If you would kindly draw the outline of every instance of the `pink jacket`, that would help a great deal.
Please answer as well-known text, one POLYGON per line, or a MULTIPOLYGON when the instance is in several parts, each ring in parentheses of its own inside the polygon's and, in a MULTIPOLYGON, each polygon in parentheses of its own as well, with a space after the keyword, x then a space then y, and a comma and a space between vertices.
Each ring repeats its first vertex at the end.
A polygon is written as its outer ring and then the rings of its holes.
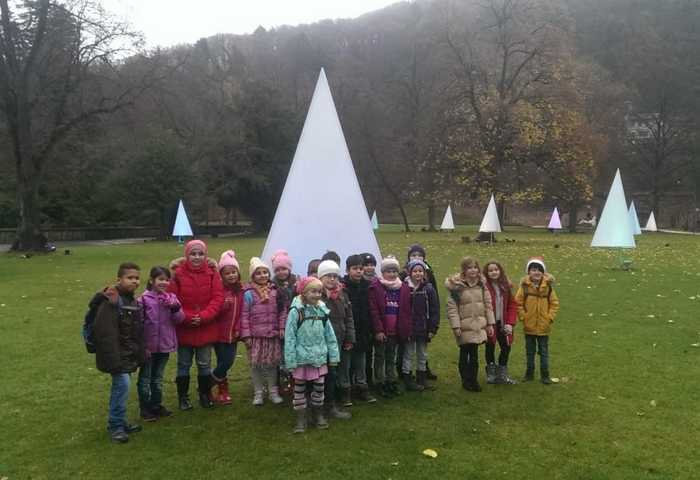
POLYGON ((243 297, 241 316, 241 333, 240 338, 244 339, 254 337, 262 337, 267 338, 274 337, 278 337, 284 332, 287 318, 287 309, 283 302, 278 302, 278 298, 282 300, 276 288, 271 284, 270 292, 268 301, 263 303, 258 293, 254 287, 249 286, 245 289, 243 297))

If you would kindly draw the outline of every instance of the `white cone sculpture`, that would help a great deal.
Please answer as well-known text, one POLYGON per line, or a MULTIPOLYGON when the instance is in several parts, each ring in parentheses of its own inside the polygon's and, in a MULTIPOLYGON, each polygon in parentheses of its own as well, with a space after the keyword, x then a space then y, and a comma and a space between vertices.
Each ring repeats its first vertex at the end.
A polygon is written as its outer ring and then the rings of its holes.
POLYGON ((378 246, 354 169, 324 70, 321 70, 285 186, 261 257, 268 263, 275 250, 285 249, 293 261, 293 271, 305 273, 308 261, 321 257, 328 249, 337 252, 343 261, 350 255, 366 252, 372 253, 376 258, 382 258, 378 246))
POLYGON ((378 230, 379 226, 376 210, 372 213, 371 222, 373 230, 378 230))
POLYGON ((494 196, 492 194, 486 211, 482 220, 479 230, 479 232, 493 233, 497 232, 501 232, 501 228, 499 220, 494 196))
POLYGON ((555 207, 553 211, 547 228, 551 230, 558 230, 562 229, 562 227, 559 214, 557 207, 555 207))
POLYGON ((444 215, 440 228, 442 230, 453 230, 455 229, 454 222, 451 209, 451 205, 448 205, 448 206, 444 215))
POLYGON ((629 217, 625 195, 620 173, 618 168, 616 173, 599 221, 591 243, 591 247, 635 248, 636 246, 629 217))
POLYGON ((638 217, 635 206, 634 201, 632 201, 629 208, 628 212, 631 228, 632 226, 633 235, 638 235, 643 234, 639 222, 638 217))
POLYGON ((193 233, 182 200, 179 201, 179 203, 175 223, 173 229, 172 236, 178 237, 193 236, 193 233))
POLYGON ((652 211, 650 215, 644 230, 649 231, 656 232, 657 230, 657 225, 655 219, 655 217, 653 211, 652 211))

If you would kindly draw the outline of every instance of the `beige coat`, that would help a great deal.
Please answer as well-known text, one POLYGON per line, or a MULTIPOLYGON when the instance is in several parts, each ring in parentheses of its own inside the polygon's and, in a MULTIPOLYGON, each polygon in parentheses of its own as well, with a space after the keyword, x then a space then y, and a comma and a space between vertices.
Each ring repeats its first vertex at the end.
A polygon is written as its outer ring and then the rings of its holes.
POLYGON ((487 341, 486 325, 494 325, 495 321, 490 292, 480 281, 475 285, 470 287, 461 276, 457 274, 447 279, 445 285, 450 294, 447 304, 447 315, 452 329, 460 328, 461 333, 457 341, 458 345, 473 343, 479 344, 487 341))

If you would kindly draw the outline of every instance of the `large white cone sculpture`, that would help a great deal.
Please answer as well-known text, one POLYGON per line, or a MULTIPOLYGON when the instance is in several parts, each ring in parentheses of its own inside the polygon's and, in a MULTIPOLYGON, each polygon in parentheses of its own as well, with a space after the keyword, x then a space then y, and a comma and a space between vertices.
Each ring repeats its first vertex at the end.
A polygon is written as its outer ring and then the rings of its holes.
POLYGON ((630 222, 624 190, 619 169, 616 173, 599 221, 591 243, 591 247, 635 248, 636 246, 630 222))
POLYGON ((547 228, 551 230, 557 230, 562 229, 559 213, 557 207, 555 207, 552 214, 547 228))
POLYGON ((379 226, 376 210, 374 210, 371 218, 371 222, 373 230, 378 230, 379 226))
POLYGON ((629 208, 628 212, 631 228, 632 226, 633 235, 638 235, 643 234, 639 222, 638 217, 635 206, 634 201, 632 201, 629 208))
POLYGON ((655 219, 655 217, 653 211, 652 211, 650 215, 644 230, 656 232, 657 230, 657 225, 655 219))
POLYGON ((295 154, 275 216, 261 257, 268 262, 276 250, 285 249, 293 261, 293 271, 305 273, 308 261, 321 257, 328 249, 337 252, 343 261, 350 255, 368 252, 381 259, 380 253, 339 120, 325 73, 322 68, 318 80, 295 154))
POLYGON ((180 237, 189 236, 193 236, 193 234, 182 200, 180 200, 179 203, 174 226, 172 236, 180 237))
POLYGON ((451 209, 451 205, 448 205, 448 206, 444 215, 440 228, 442 230, 453 230, 455 229, 454 222, 451 209))
POLYGON ((501 228, 499 220, 494 196, 492 194, 486 211, 482 220, 479 230, 479 232, 484 232, 488 233, 501 232, 501 228))

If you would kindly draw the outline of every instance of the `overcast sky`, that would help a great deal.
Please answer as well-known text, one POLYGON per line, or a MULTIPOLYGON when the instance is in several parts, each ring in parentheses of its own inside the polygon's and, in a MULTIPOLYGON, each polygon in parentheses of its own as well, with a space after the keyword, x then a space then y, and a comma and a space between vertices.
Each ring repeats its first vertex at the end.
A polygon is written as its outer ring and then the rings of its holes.
POLYGON ((194 43, 197 39, 220 33, 233 33, 240 34, 251 33, 260 25, 266 28, 283 25, 297 25, 301 23, 311 23, 324 19, 353 18, 396 2, 400 0, 195 0, 102 0, 105 8, 128 20, 135 29, 144 32, 149 47, 162 46, 170 46, 180 43, 194 43))

